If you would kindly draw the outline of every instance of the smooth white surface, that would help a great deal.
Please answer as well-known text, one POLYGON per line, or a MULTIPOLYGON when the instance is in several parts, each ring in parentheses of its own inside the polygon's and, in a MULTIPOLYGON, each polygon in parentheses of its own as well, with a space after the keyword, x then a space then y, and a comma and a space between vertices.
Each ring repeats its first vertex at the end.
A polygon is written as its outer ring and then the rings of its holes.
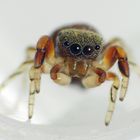
MULTIPOLYGON (((104 140, 138 140, 140 136, 140 93, 139 95, 140 87, 139 88, 140 79, 137 75, 132 73, 130 79, 130 83, 126 99, 122 104, 118 99, 112 122, 109 127, 104 127, 104 120, 105 114, 108 104, 108 99, 111 83, 107 82, 95 89, 86 90, 77 84, 73 84, 65 87, 57 85, 51 81, 50 76, 43 76, 42 80, 41 93, 36 96, 36 100, 35 113, 32 122, 39 125, 32 125, 27 122, 27 117, 28 85, 28 75, 21 76, 11 83, 0 95, 0 139, 7 140, 26 139, 36 139, 63 140, 91 140, 95 139, 104 140), (8 117, 13 119, 6 118, 8 117)), ((140 11, 140 0, 110 0, 106 1, 100 0, 58 0, 60 1, 53 0, 49 1, 45 0, 28 1, 28 0, 21 1, 21 0, 4 1, 0 0, 0 5, 0 83, 25 59, 25 49, 30 45, 35 45, 40 36, 46 34, 50 34, 53 30, 62 25, 73 23, 82 22, 90 24, 96 27, 100 31, 107 42, 111 37, 118 36, 123 38, 131 51, 130 52, 133 56, 135 61, 139 64, 140 54, 139 56, 140 48, 140 27, 139 29, 140 19, 139 15, 140 11)))

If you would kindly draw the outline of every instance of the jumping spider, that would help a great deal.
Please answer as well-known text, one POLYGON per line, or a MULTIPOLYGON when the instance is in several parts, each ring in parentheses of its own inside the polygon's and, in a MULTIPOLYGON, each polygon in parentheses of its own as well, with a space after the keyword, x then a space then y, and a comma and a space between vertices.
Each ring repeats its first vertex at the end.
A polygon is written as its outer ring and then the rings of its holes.
POLYGON ((29 97, 28 110, 29 110, 28 114, 29 119, 31 119, 33 115, 33 111, 35 99, 35 94, 40 92, 40 82, 42 73, 50 73, 51 79, 56 83, 63 85, 67 85, 71 83, 72 79, 76 77, 81 80, 82 85, 86 88, 92 88, 100 85, 107 80, 112 81, 112 84, 110 92, 109 104, 105 119, 105 123, 107 126, 110 122, 114 111, 117 94, 120 85, 120 81, 117 75, 113 72, 109 71, 110 69, 115 63, 117 60, 119 70, 122 76, 120 96, 119 100, 123 101, 128 87, 129 77, 129 65, 126 53, 124 49, 125 47, 121 39, 115 38, 106 44, 105 45, 101 36, 95 29, 90 26, 82 24, 67 26, 61 28, 57 30, 50 36, 42 36, 37 43, 36 48, 29 48, 28 51, 30 53, 35 53, 35 59, 29 59, 20 65, 20 67, 6 80, 1 84, 0 89, 1 89, 12 79, 18 75, 24 72, 28 65, 32 65, 32 66, 29 72, 30 80, 30 93, 29 97))

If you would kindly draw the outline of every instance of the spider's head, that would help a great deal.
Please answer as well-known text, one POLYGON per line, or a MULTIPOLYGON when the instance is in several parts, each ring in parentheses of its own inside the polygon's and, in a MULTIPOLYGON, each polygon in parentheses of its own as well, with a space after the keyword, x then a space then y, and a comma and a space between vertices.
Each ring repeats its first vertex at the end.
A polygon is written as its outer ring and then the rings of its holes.
POLYGON ((65 30, 61 30, 58 35, 58 44, 60 52, 61 55, 65 57, 73 57, 77 59, 79 58, 86 59, 94 59, 99 56, 103 48, 103 46, 102 41, 103 43, 102 37, 98 34, 94 32, 90 31, 74 29, 63 29, 65 30))

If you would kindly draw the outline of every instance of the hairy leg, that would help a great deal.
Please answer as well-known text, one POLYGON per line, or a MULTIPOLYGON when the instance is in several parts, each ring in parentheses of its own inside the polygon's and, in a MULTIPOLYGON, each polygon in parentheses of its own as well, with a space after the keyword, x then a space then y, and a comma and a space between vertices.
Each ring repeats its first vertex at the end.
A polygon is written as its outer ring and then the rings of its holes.
POLYGON ((108 125, 109 125, 110 122, 114 111, 115 109, 115 105, 117 97, 117 94, 119 87, 120 82, 118 76, 116 76, 116 74, 109 72, 107 74, 106 80, 110 80, 113 81, 113 85, 112 83, 109 99, 109 104, 105 119, 105 124, 108 125))
POLYGON ((52 39, 51 40, 48 36, 44 36, 42 37, 41 37, 37 43, 36 53, 35 56, 34 60, 34 64, 31 68, 29 72, 30 83, 30 87, 28 105, 28 118, 31 119, 33 115, 33 112, 35 100, 35 94, 40 92, 40 86, 41 78, 41 74, 48 71, 48 69, 46 67, 44 60, 49 59, 53 59, 54 57, 54 45, 52 39))
POLYGON ((28 56, 26 61, 21 64, 11 75, 0 84, 0 90, 1 92, 3 88, 7 86, 9 82, 16 78, 17 76, 22 74, 23 73, 27 70, 28 70, 29 66, 31 66, 33 63, 33 59, 28 59, 33 57, 31 57, 33 53, 35 53, 34 49, 32 47, 28 47, 30 48, 27 48, 27 53, 26 51, 27 56, 28 56))
POLYGON ((33 60, 34 58, 34 56, 36 52, 36 48, 33 46, 29 46, 26 50, 26 59, 29 60, 33 60))
POLYGON ((2 89, 6 87, 10 81, 14 80, 17 76, 22 74, 23 73, 27 70, 28 70, 29 66, 31 66, 32 65, 34 61, 33 60, 33 54, 35 54, 35 48, 31 47, 28 47, 26 51, 27 57, 26 59, 28 59, 20 65, 11 75, 0 84, 0 91, 2 91, 2 89))
POLYGON ((33 114, 33 111, 35 99, 35 94, 40 92, 40 87, 41 73, 42 73, 41 68, 38 69, 34 68, 34 65, 30 70, 29 74, 30 80, 30 91, 28 105, 28 115, 29 119, 31 119, 33 114))
POLYGON ((128 62, 129 64, 133 69, 136 73, 137 74, 140 76, 140 66, 134 62, 130 61, 128 62))
POLYGON ((122 75, 122 83, 120 96, 120 100, 123 101, 126 94, 127 88, 128 88, 129 76, 129 66, 127 58, 127 55, 124 49, 122 49, 126 47, 124 47, 124 43, 119 39, 117 38, 112 40, 105 46, 106 48, 104 55, 103 61, 101 67, 103 69, 106 71, 110 69, 118 59, 118 66, 120 71, 122 75))

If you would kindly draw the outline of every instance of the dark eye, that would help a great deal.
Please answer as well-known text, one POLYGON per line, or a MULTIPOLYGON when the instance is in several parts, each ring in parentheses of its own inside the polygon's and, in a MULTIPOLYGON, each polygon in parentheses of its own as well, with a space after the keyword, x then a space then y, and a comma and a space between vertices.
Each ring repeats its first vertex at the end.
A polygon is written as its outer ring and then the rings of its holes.
POLYGON ((97 44, 95 47, 95 50, 99 50, 100 48, 99 44, 98 46, 97 44))
POLYGON ((92 54, 94 50, 92 46, 87 45, 87 47, 86 45, 83 49, 83 54, 86 55, 91 55, 92 54))
POLYGON ((70 45, 69 41, 66 41, 62 44, 67 47, 68 46, 70 45))
POLYGON ((81 46, 78 44, 74 44, 70 46, 70 50, 72 54, 77 55, 81 53, 81 46))

